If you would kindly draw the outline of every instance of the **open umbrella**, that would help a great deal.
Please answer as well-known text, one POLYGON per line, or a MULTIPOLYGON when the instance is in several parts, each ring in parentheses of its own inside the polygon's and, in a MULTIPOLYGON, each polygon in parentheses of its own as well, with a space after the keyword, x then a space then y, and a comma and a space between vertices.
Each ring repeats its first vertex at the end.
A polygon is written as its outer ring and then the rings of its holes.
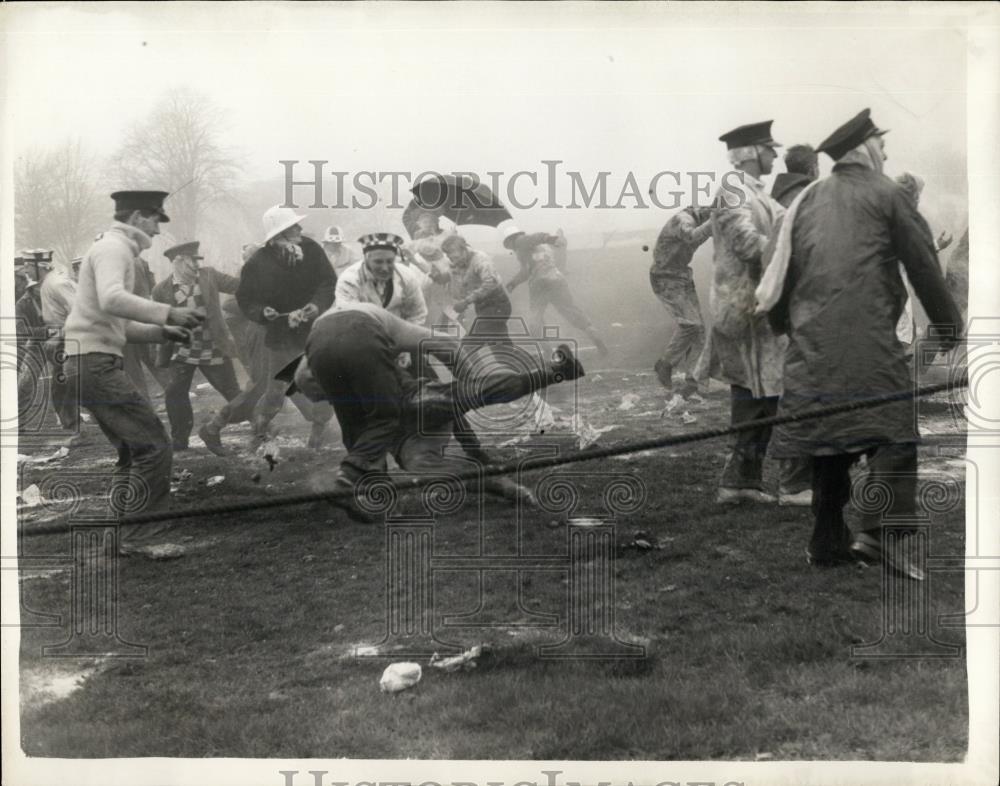
POLYGON ((457 225, 481 225, 495 227, 513 218, 488 186, 469 175, 450 175, 444 174, 423 179, 410 190, 415 196, 405 209, 401 220, 412 238, 417 230, 417 218, 420 213, 429 213, 445 217, 457 225))

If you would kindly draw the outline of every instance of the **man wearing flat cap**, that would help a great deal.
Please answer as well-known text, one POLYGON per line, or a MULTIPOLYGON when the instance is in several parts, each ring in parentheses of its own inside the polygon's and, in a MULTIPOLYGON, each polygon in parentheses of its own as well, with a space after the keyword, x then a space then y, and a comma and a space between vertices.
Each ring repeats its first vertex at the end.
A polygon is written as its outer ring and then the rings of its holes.
MULTIPOLYGON (((160 304, 133 294, 136 258, 142 250, 149 248, 161 222, 170 221, 163 208, 166 191, 120 191, 111 195, 115 203, 114 223, 88 250, 81 265, 76 297, 64 327, 68 358, 66 367, 71 387, 79 385, 82 406, 88 409, 106 436, 118 450, 116 481, 129 485, 129 493, 110 496, 117 515, 166 506, 170 492, 172 449, 166 430, 147 400, 138 392, 124 371, 123 350, 127 342, 187 341, 188 330, 200 326, 204 315, 188 306, 160 304)), ((137 526, 122 531, 121 552, 157 554, 148 548, 150 540, 167 529, 162 525, 137 526)))
POLYGON ((232 361, 237 352, 222 315, 219 293, 235 294, 239 284, 239 279, 198 263, 204 258, 199 253, 199 241, 178 244, 164 251, 164 256, 171 262, 172 270, 170 275, 154 287, 151 297, 157 302, 194 308, 207 314, 205 322, 193 330, 188 344, 161 344, 158 349, 157 365, 169 370, 165 401, 174 451, 187 449, 194 419, 190 399, 190 388, 196 371, 200 371, 207 381, 228 401, 199 431, 199 435, 212 452, 226 455, 220 439, 221 428, 230 422, 230 402, 241 393, 232 361))
MULTIPOLYGON (((789 208, 769 268, 771 273, 758 290, 759 311, 767 311, 775 327, 788 333, 784 386, 779 415, 792 415, 819 407, 910 390, 912 384, 904 350, 895 333, 907 294, 900 273, 900 262, 931 322, 951 332, 953 346, 962 328, 961 316, 948 291, 934 248, 932 232, 902 188, 883 174, 885 132, 875 125, 867 108, 835 131, 818 148, 836 161, 830 176, 809 186, 789 208)), ((814 529, 806 556, 815 565, 836 565, 861 559, 889 564, 911 579, 921 580, 924 572, 912 558, 913 531, 899 526, 887 538, 881 516, 912 521, 916 516, 917 445, 919 438, 912 399, 872 409, 785 424, 776 429, 773 448, 776 455, 808 458, 812 463, 814 529), (862 512, 862 531, 854 538, 843 518, 843 507, 852 496, 849 469, 863 454, 868 456, 869 473, 857 499, 887 498, 886 510, 862 512)))
MULTIPOLYGON (((731 386, 731 423, 736 426, 774 416, 782 389, 782 364, 786 339, 774 334, 766 318, 754 315, 754 291, 762 276, 762 255, 784 209, 767 195, 761 178, 771 173, 779 145, 771 136, 771 121, 743 125, 721 136, 735 171, 726 175, 712 214, 714 269, 710 300, 713 320, 709 342, 713 358, 712 375, 731 386)), ((722 504, 755 503, 809 504, 802 493, 810 488, 807 462, 786 463, 781 467, 777 499, 763 489, 763 464, 772 430, 767 426, 737 432, 720 481, 716 500, 722 504)))
MULTIPOLYGON (((337 279, 329 260, 319 243, 303 235, 301 225, 304 218, 291 209, 275 205, 263 215, 264 243, 252 253, 243 268, 236 296, 240 309, 248 319, 263 325, 266 330, 264 343, 267 350, 267 386, 254 407, 253 420, 253 445, 258 446, 267 439, 269 425, 283 405, 286 386, 274 376, 303 352, 312 321, 332 305, 337 279)), ((311 403, 300 397, 292 400, 312 426, 308 446, 314 449, 322 446, 327 425, 334 412, 328 405, 311 403)), ((231 403, 234 409, 241 409, 243 398, 256 395, 252 385, 231 403)))
MULTIPOLYGON (((305 357, 285 374, 294 374, 295 387, 315 401, 328 401, 334 406, 348 453, 325 491, 350 490, 368 474, 386 472, 386 456, 391 453, 402 470, 448 476, 470 469, 470 465, 447 450, 455 429, 455 420, 468 410, 513 401, 550 385, 584 376, 584 371, 568 346, 562 345, 544 364, 534 361, 516 371, 480 363, 472 358, 482 346, 475 343, 469 353, 457 339, 436 336, 430 329, 401 319, 374 303, 337 304, 315 321, 309 337, 305 357), (430 351, 451 364, 455 379, 448 383, 414 375, 400 368, 395 360, 401 352, 430 351)), ((483 479, 483 490, 527 504, 536 502, 530 491, 507 477, 483 479)), ((351 497, 338 502, 355 520, 369 518, 351 497)))

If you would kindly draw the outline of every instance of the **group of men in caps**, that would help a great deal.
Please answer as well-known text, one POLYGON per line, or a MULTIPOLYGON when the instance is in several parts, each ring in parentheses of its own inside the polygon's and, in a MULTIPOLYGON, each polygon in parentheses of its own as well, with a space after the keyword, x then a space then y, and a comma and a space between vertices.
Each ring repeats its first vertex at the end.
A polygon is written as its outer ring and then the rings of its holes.
MULTIPOLYGON (((320 447, 329 419, 336 414, 348 454, 326 488, 351 492, 365 474, 383 470, 389 453, 404 470, 455 473, 466 467, 445 453, 450 439, 458 437, 466 461, 486 458, 463 419, 469 409, 510 401, 584 372, 567 347, 529 372, 490 365, 485 376, 472 361, 457 339, 435 338, 427 325, 425 304, 407 320, 393 312, 409 307, 405 290, 393 290, 401 270, 407 284, 421 280, 402 261, 408 254, 401 237, 379 232, 362 237, 363 258, 344 267, 340 282, 323 246, 302 234, 301 217, 288 208, 273 206, 263 217, 264 243, 245 250, 245 263, 238 279, 203 264, 199 241, 184 242, 165 250, 172 272, 144 297, 136 293, 139 257, 169 219, 164 208, 166 191, 122 191, 114 193, 114 221, 83 256, 60 336, 65 351, 64 379, 119 454, 113 481, 128 486, 128 493, 110 495, 119 515, 164 507, 169 498, 174 450, 185 449, 194 425, 189 394, 195 371, 200 371, 227 402, 198 432, 209 450, 228 456, 220 435, 227 424, 251 420, 256 444, 267 438, 268 426, 289 394, 312 426, 309 447, 320 447), (171 434, 125 369, 129 345, 156 344, 157 366, 166 370, 165 400, 171 434), (232 294, 242 318, 262 328, 262 363, 250 363, 251 383, 240 389, 232 360, 241 353, 229 330, 234 315, 221 307, 220 294, 232 294), (452 380, 445 382, 422 361, 425 354, 436 352, 451 364, 452 380), (416 367, 403 368, 401 352, 417 358, 416 367), (369 285, 344 287, 344 279, 369 285)), ((178 555, 157 545, 168 526, 129 526, 121 530, 120 553, 157 557, 178 555)), ((531 493, 506 478, 487 482, 484 490, 531 502, 531 493)), ((355 519, 370 520, 350 492, 339 503, 355 519)), ((453 253, 468 264, 472 255, 466 245, 456 242, 453 253)), ((324 246, 343 244, 339 229, 324 236, 324 246)))
MULTIPOLYGON (((493 363, 486 377, 473 378, 467 346, 429 331, 430 303, 455 315, 471 307, 497 345, 508 343, 509 290, 528 281, 533 325, 551 304, 606 352, 597 331, 574 302, 559 263, 560 236, 507 230, 503 244, 516 254, 522 271, 504 287, 490 260, 456 233, 442 230, 435 215, 420 216, 412 243, 385 232, 362 237, 363 257, 354 259, 338 227, 330 227, 320 244, 303 235, 299 214, 278 205, 264 213, 264 243, 247 248, 239 279, 202 264, 197 241, 167 249, 173 272, 145 298, 135 294, 135 261, 166 221, 163 191, 115 192, 115 221, 84 256, 66 314, 50 308, 66 353, 65 377, 119 453, 116 475, 133 486, 128 512, 162 506, 169 496, 173 448, 184 449, 194 425, 188 390, 198 369, 228 402, 198 432, 208 449, 226 456, 220 433, 229 423, 250 420, 258 444, 289 394, 311 425, 309 447, 322 446, 329 418, 336 416, 348 452, 328 487, 346 491, 341 504, 355 519, 368 518, 351 493, 369 473, 384 471, 387 454, 406 470, 459 472, 464 460, 489 461, 464 418, 469 410, 534 393, 549 384, 581 376, 583 369, 565 346, 529 372, 493 363), (167 368, 166 399, 171 435, 124 370, 126 346, 143 341, 158 344, 159 365, 167 368), (247 347, 229 336, 237 313, 220 305, 220 293, 234 294, 239 316, 264 347, 247 386, 240 390, 231 360, 247 347), (426 360, 431 355, 451 364, 449 382, 426 360), (463 455, 444 450, 456 437, 463 455)), ((914 513, 918 433, 911 402, 770 428, 766 418, 908 389, 911 371, 896 332, 907 298, 903 272, 931 320, 958 341, 963 319, 944 282, 934 239, 908 190, 883 174, 884 135, 865 110, 839 128, 814 151, 806 145, 793 147, 770 196, 763 186, 781 147, 771 136, 771 121, 742 126, 720 137, 734 171, 710 206, 683 209, 666 224, 654 251, 650 283, 679 326, 655 371, 669 389, 674 370, 685 370, 683 397, 696 396, 699 383, 711 377, 730 385, 731 421, 738 429, 716 493, 719 503, 773 503, 811 506, 815 522, 806 557, 812 565, 831 566, 884 557, 913 579, 923 577, 907 556, 905 528, 886 539, 879 514, 864 515, 858 534, 851 534, 842 512, 850 494, 850 467, 864 455, 870 483, 891 488, 889 516, 901 521, 914 513), (711 328, 705 333, 690 267, 694 252, 712 237, 711 328), (767 454, 782 461, 777 497, 764 490, 763 465, 767 454), (818 180, 817 151, 836 161, 831 176, 818 180)), ((142 552, 158 530, 134 528, 123 535, 123 552, 142 552)), ((492 482, 487 490, 528 501, 531 494, 507 480, 492 482)))
POLYGON ((651 285, 677 323, 676 333, 655 368, 663 385, 671 390, 674 368, 686 368, 685 397, 710 376, 731 385, 731 423, 739 428, 720 480, 717 501, 808 505, 815 521, 805 556, 811 565, 832 566, 883 559, 913 580, 924 576, 912 558, 912 528, 897 526, 888 533, 882 520, 915 520, 918 433, 913 401, 817 419, 793 421, 776 427, 752 425, 773 416, 795 415, 819 407, 910 390, 913 379, 906 346, 896 335, 908 298, 904 274, 937 331, 951 337, 939 345, 940 352, 951 350, 963 330, 963 317, 949 291, 936 252, 948 244, 944 234, 936 243, 908 188, 883 175, 886 131, 877 128, 867 108, 838 128, 814 150, 805 144, 793 147, 769 197, 761 178, 771 173, 779 145, 771 136, 771 121, 741 126, 721 136, 740 185, 728 178, 711 205, 688 207, 672 217, 659 236, 650 273, 651 285), (850 468, 863 457, 868 461, 864 485, 888 487, 889 509, 861 515, 861 532, 851 533, 843 514, 851 492, 850 468), (712 325, 706 339, 690 267, 695 252, 710 236, 713 240, 712 325), (766 454, 780 461, 777 498, 763 490, 763 465, 766 454), (835 163, 830 176, 819 180, 816 153, 826 153, 835 163))

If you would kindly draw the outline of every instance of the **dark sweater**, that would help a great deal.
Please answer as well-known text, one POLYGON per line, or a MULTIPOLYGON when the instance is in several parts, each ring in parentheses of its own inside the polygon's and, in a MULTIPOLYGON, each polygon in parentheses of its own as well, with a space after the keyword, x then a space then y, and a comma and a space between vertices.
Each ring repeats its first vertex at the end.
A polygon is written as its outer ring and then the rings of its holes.
POLYGON ((312 322, 300 325, 293 330, 289 327, 287 317, 280 317, 269 322, 263 315, 264 307, 269 306, 281 314, 286 314, 313 303, 321 314, 333 304, 336 281, 336 276, 322 247, 311 239, 303 237, 301 243, 304 259, 291 266, 281 262, 274 247, 266 245, 257 250, 244 266, 236 296, 240 309, 248 319, 266 326, 265 345, 273 349, 304 349, 312 322))
POLYGON ((806 175, 788 172, 777 174, 772 188, 771 197, 787 209, 795 198, 813 180, 806 175))

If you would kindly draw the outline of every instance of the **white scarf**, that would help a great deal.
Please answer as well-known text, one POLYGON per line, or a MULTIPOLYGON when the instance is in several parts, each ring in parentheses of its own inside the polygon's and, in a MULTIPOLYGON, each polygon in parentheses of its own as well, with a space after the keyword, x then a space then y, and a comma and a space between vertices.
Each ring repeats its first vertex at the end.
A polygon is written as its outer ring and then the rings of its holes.
POLYGON ((764 271, 760 282, 755 291, 757 303, 755 314, 759 315, 767 312, 776 305, 782 294, 791 256, 792 244, 792 230, 796 214, 803 197, 817 184, 818 180, 811 183, 795 198, 782 219, 778 231, 777 240, 771 258, 764 271))
MULTIPOLYGON (((762 314, 771 310, 780 299, 783 292, 792 250, 792 230, 798 207, 802 199, 819 180, 811 182, 796 198, 790 206, 784 217, 778 232, 777 241, 769 263, 755 292, 757 303, 755 314, 762 314)), ((869 138, 837 160, 837 164, 859 164, 879 173, 883 171, 883 159, 881 151, 875 146, 874 137, 869 138)))

